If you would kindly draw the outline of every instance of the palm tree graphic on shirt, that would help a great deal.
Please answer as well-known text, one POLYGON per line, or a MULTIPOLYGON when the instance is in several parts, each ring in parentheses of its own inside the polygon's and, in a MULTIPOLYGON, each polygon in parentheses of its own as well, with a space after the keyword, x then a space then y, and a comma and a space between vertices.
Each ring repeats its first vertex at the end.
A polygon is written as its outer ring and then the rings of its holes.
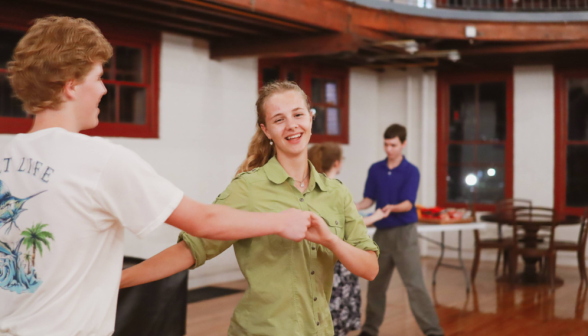
POLYGON ((45 245, 49 251, 50 249, 50 244, 49 239, 54 240, 53 234, 50 232, 42 230, 49 225, 47 224, 38 223, 23 231, 21 235, 25 237, 23 243, 29 250, 32 245, 32 266, 35 266, 36 251, 39 250, 41 257, 43 253, 43 245, 45 245))

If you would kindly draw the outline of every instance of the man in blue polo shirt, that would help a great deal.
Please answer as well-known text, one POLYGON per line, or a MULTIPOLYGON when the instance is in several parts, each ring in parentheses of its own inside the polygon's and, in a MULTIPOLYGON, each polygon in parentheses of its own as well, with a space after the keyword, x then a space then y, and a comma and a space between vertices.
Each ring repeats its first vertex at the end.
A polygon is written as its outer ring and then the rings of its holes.
POLYGON ((381 252, 379 259, 379 273, 375 279, 369 283, 366 313, 366 320, 360 336, 377 336, 384 317, 386 305, 386 294, 394 268, 397 267, 408 294, 411 310, 419 326, 425 335, 445 335, 439 324, 438 317, 424 283, 422 272, 416 225, 418 218, 415 205, 420 176, 418 169, 404 158, 402 152, 406 144, 406 128, 398 124, 394 124, 387 128, 384 134, 384 145, 387 156, 385 160, 373 164, 369 170, 364 193, 364 199, 356 205, 359 210, 367 209, 376 202, 376 207, 390 212, 389 216, 374 224, 377 229, 373 240, 379 245, 381 252))

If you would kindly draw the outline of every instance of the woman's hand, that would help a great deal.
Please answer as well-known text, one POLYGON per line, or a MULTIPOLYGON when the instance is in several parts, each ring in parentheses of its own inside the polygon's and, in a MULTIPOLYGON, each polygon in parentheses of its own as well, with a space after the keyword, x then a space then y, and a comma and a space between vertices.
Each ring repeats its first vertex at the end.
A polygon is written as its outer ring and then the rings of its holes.
POLYGON ((307 231, 305 239, 315 243, 320 244, 328 248, 329 246, 337 236, 331 232, 329 228, 322 217, 314 213, 311 213, 311 222, 310 226, 307 231))
POLYGON ((366 226, 370 226, 374 224, 376 222, 389 216, 389 215, 391 211, 385 207, 385 208, 381 209, 377 209, 373 214, 369 216, 364 218, 364 223, 366 226))

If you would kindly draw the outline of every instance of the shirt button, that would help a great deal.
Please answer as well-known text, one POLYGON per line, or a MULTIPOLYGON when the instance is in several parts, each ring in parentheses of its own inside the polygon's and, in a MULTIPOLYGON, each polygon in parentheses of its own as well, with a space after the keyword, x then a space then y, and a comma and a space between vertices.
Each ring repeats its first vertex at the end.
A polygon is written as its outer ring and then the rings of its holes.
POLYGON ((314 275, 316 273, 313 271, 311 271, 311 275, 314 275))
POLYGON ((334 223, 338 225, 339 224, 338 221, 334 221, 336 222, 334 223))
POLYGON ((315 250, 317 248, 313 246, 312 249, 313 250, 315 250))
POLYGON ((317 301, 317 297, 314 297, 314 301, 317 301))
POLYGON ((317 322, 317 326, 321 325, 320 324, 320 322, 317 322))
POLYGON ((304 202, 304 199, 302 198, 300 198, 300 202, 304 202))
POLYGON ((392 175, 392 172, 390 171, 389 170, 388 175, 392 175))

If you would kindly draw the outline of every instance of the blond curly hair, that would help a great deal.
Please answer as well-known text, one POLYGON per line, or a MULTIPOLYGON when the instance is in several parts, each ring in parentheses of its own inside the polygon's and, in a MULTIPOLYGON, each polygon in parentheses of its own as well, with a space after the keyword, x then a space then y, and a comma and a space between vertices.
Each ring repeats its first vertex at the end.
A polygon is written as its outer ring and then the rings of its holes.
POLYGON ((112 47, 93 22, 86 19, 54 16, 36 19, 34 24, 16 46, 12 59, 8 64, 9 79, 15 94, 23 103, 23 109, 29 113, 34 114, 46 109, 58 109, 62 103, 61 93, 66 83, 71 80, 82 81, 96 62, 105 63, 112 57, 113 51, 112 47))

